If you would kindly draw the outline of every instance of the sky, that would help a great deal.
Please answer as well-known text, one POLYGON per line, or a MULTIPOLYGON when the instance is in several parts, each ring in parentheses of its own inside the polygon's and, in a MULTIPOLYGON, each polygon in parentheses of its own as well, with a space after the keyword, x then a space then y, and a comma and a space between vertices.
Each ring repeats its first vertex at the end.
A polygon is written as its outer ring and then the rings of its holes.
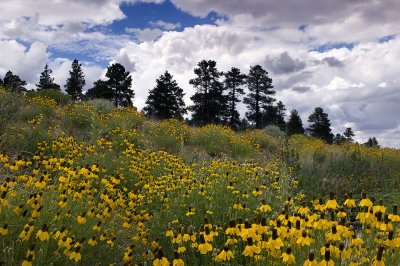
MULTIPOLYGON (((343 133, 348 126, 354 130, 356 141, 363 142, 374 136, 382 146, 400 148, 400 2, 396 0, 287 0, 283 1, 267 0, 110 0, 0 0, 0 78, 9 70, 28 82, 28 89, 34 88, 46 63, 52 68, 55 81, 63 87, 68 77, 72 61, 77 58, 82 65, 86 80, 86 90, 92 87, 94 81, 105 77, 107 66, 117 62, 122 64, 132 75, 135 94, 134 105, 140 110, 144 106, 149 90, 154 88, 157 78, 167 70, 171 73, 185 92, 185 101, 189 106, 195 90, 188 81, 195 76, 193 70, 201 59, 216 60, 219 71, 227 71, 234 66, 247 74, 251 66, 258 64, 264 67, 272 78, 277 100, 281 100, 286 106, 288 115, 293 108, 298 111, 306 128, 308 117, 318 105, 329 115, 334 133, 343 133)), ((238 108, 243 118, 246 108, 243 104, 238 108)))

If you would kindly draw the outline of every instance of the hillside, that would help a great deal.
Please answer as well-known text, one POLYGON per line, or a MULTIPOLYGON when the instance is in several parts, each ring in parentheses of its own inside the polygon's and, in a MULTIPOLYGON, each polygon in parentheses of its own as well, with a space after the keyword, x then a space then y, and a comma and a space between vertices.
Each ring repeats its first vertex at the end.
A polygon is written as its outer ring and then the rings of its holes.
POLYGON ((147 119, 133 108, 115 108, 108 101, 98 100, 74 104, 60 94, 47 92, 29 93, 24 97, 2 91, 0 95, 0 181, 1 185, 0 212, 0 240, 3 244, 0 264, 69 265, 132 264, 163 265, 185 263, 189 265, 232 264, 285 265, 289 264, 302 265, 307 260, 327 261, 331 260, 340 265, 367 265, 385 260, 386 265, 398 265, 400 261, 400 217, 394 204, 400 203, 400 150, 384 148, 370 148, 349 142, 338 145, 329 145, 320 140, 301 135, 289 137, 274 136, 263 130, 234 131, 227 127, 211 125, 195 129, 178 120, 155 121, 147 119))

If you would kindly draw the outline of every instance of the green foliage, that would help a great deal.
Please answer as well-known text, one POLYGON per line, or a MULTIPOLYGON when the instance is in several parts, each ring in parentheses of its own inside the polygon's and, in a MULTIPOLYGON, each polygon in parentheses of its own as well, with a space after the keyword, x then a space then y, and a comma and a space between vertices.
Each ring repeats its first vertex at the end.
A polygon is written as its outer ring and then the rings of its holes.
POLYGON ((223 75, 225 76, 224 85, 225 88, 228 92, 228 107, 226 115, 228 122, 229 126, 234 129, 238 129, 241 123, 239 114, 236 108, 236 104, 240 101, 239 97, 245 93, 242 87, 246 82, 247 76, 241 73, 238 68, 232 67, 230 71, 227 72, 223 75))
POLYGON ((286 135, 287 134, 278 127, 279 126, 273 125, 268 125, 263 129, 267 134, 272 136, 275 137, 285 137, 286 135))
POLYGON ((221 156, 229 152, 229 145, 233 132, 229 128, 221 126, 212 125, 208 125, 194 131, 192 136, 189 141, 189 144, 203 149, 212 156, 221 156))
POLYGON ((39 97, 37 96, 49 98, 55 100, 55 102, 59 105, 65 105, 70 103, 71 101, 70 97, 61 91, 53 89, 41 89, 43 90, 34 91, 30 91, 26 93, 26 97, 29 99, 30 98, 39 97))
POLYGON ((66 107, 66 110, 62 118, 62 128, 67 134, 71 135, 75 135, 78 139, 83 140, 88 140, 92 139, 93 134, 96 138, 101 132, 99 117, 94 106, 83 103, 78 104, 73 104, 66 107))
POLYGON ((0 135, 5 131, 5 127, 6 127, 8 123, 13 122, 18 117, 18 113, 24 101, 21 98, 17 93, 13 93, 7 92, 6 91, 4 87, 0 87, 0 135))
POLYGON ((60 85, 54 83, 54 79, 55 78, 51 77, 52 71, 48 66, 47 64, 46 64, 42 73, 41 74, 38 85, 37 83, 36 85, 39 91, 40 90, 45 90, 49 89, 58 90, 60 91, 60 85))
POLYGON ((98 99, 93 99, 86 102, 90 105, 93 105, 96 109, 96 110, 102 114, 107 114, 113 111, 115 108, 114 104, 110 101, 105 99, 97 98, 98 99))
POLYGON ((196 93, 190 98, 194 104, 187 109, 193 112, 192 117, 192 124, 201 126, 209 124, 222 124, 226 110, 227 98, 223 93, 224 89, 223 85, 219 80, 222 74, 222 73, 217 70, 215 61, 211 60, 202 60, 194 70, 196 77, 190 80, 189 83, 196 88, 196 93))
POLYGON ((248 120, 254 122, 256 129, 260 129, 265 126, 264 119, 264 110, 271 106, 275 99, 270 96, 275 94, 275 92, 273 89, 272 80, 268 75, 268 72, 259 65, 251 66, 247 79, 247 83, 250 93, 244 98, 244 102, 247 106, 249 111, 245 113, 248 120))
POLYGON ((286 125, 286 132, 288 136, 290 136, 296 134, 304 134, 304 130, 303 126, 302 121, 297 111, 298 110, 292 110, 290 114, 289 119, 286 125))
POLYGON ((65 84, 66 91, 71 97, 74 101, 81 99, 82 99, 82 91, 85 84, 85 81, 83 72, 81 66, 76 58, 72 63, 70 74, 70 76, 67 80, 66 85, 65 84))
POLYGON ((143 125, 144 119, 143 115, 135 110, 136 109, 129 107, 125 107, 127 108, 115 109, 107 115, 106 114, 105 121, 105 127, 109 130, 121 129, 124 130, 138 129, 139 128, 143 125))
POLYGON ((183 119, 183 115, 187 113, 183 99, 184 94, 182 89, 178 85, 171 74, 167 71, 156 80, 157 84, 155 88, 149 91, 148 97, 146 101, 146 105, 143 110, 147 116, 158 119, 171 119, 169 118, 183 119))
POLYGON ((327 115, 321 107, 316 107, 313 112, 309 117, 308 121, 310 124, 309 128, 307 128, 307 132, 312 136, 323 140, 330 144, 332 144, 333 140, 333 137, 330 120, 329 121, 328 114, 327 115))

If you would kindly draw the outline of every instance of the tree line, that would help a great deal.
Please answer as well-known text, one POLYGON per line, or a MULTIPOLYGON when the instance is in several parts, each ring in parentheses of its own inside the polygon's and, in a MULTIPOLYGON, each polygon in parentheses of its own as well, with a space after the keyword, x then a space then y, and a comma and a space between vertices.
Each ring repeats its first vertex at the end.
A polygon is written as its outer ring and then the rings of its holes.
MULTIPOLYGON (((150 89, 143 112, 149 117, 156 119, 165 119, 174 118, 182 120, 189 110, 192 114, 192 119, 186 119, 189 124, 196 126, 211 124, 227 125, 236 130, 243 130, 249 128, 262 129, 269 125, 275 125, 289 136, 296 134, 307 134, 323 140, 328 143, 341 143, 345 141, 353 141, 354 133, 351 128, 347 128, 343 134, 333 134, 328 116, 321 107, 316 107, 308 117, 309 127, 304 129, 301 117, 295 109, 291 111, 287 121, 285 121, 286 109, 284 104, 273 97, 276 93, 267 71, 260 65, 251 66, 248 74, 241 73, 240 69, 233 67, 228 72, 222 72, 217 69, 216 62, 212 60, 201 60, 194 70, 195 77, 188 82, 196 89, 195 94, 189 98, 194 102, 191 106, 186 106, 183 98, 185 94, 171 74, 167 71, 156 80, 156 87, 150 89), (247 110, 245 117, 241 120, 237 107, 242 98, 247 110), (247 96, 244 90, 246 86, 248 90, 247 96)), ((65 86, 65 92, 76 102, 99 98, 105 99, 113 102, 116 107, 132 106, 132 100, 135 94, 132 88, 132 78, 129 72, 125 70, 124 66, 118 63, 114 63, 107 68, 106 76, 107 80, 98 80, 94 82, 92 87, 84 93, 83 89, 86 84, 81 64, 75 59, 72 63, 65 86)), ((25 87, 27 83, 9 70, 0 81, 1 86, 12 92, 23 93, 27 91, 25 87)), ((54 79, 51 75, 52 71, 46 64, 36 85, 38 91, 49 89, 61 91, 60 85, 54 83, 54 79)), ((370 146, 378 146, 378 142, 374 136, 363 145, 370 146)))

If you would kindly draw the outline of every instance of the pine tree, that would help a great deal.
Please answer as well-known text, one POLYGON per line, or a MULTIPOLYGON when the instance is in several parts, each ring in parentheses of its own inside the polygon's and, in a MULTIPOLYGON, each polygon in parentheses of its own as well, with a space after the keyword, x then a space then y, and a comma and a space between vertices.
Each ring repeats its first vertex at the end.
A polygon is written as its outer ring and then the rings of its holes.
POLYGON ((368 141, 363 144, 364 146, 371 147, 379 147, 379 145, 377 140, 374 136, 373 138, 369 138, 368 141))
POLYGON ((190 80, 189 83, 195 87, 197 91, 190 99, 194 102, 188 109, 193 112, 192 117, 192 123, 195 125, 203 125, 212 123, 217 124, 221 124, 223 120, 226 111, 227 99, 225 95, 223 95, 223 85, 219 80, 222 74, 222 73, 217 70, 215 61, 209 60, 203 60, 198 63, 198 68, 194 68, 194 73, 198 76, 195 78, 190 80))
POLYGON ((149 91, 149 95, 146 101, 146 106, 142 109, 148 116, 153 117, 159 119, 165 119, 172 118, 183 119, 183 115, 187 113, 183 99, 184 94, 182 90, 178 85, 171 74, 166 70, 163 76, 162 74, 159 79, 156 80, 157 83, 155 88, 149 91))
POLYGON ((238 129, 241 123, 240 119, 240 115, 236 109, 236 103, 240 102, 239 96, 245 94, 242 87, 246 82, 246 75, 241 73, 238 68, 232 67, 230 71, 229 71, 224 74, 225 78, 224 83, 225 90, 229 91, 227 96, 228 103, 228 107, 226 115, 228 120, 228 124, 234 129, 238 129))
POLYGON ((246 114, 246 116, 250 121, 254 122, 257 129, 263 128, 265 125, 264 119, 264 114, 263 110, 267 109, 267 108, 276 100, 268 95, 275 95, 272 84, 272 79, 268 77, 268 72, 263 69, 260 65, 255 65, 250 68, 249 74, 247 78, 247 82, 248 88, 250 92, 246 98, 245 96, 244 102, 247 106, 249 110, 246 114))
POLYGON ((346 139, 344 136, 339 133, 337 133, 333 139, 333 143, 335 144, 339 144, 343 143, 346 139))
POLYGON ((85 95, 85 98, 88 99, 94 99, 99 98, 106 99, 110 101, 113 101, 114 99, 114 93, 112 89, 108 86, 107 81, 104 81, 99 79, 93 83, 93 87, 88 90, 85 95))
POLYGON ((39 91, 40 90, 49 89, 60 90, 60 86, 58 84, 54 83, 54 79, 55 78, 51 77, 52 71, 48 66, 47 63, 44 68, 44 70, 41 74, 40 79, 38 84, 36 84, 36 85, 39 91))
POLYGON ((83 88, 86 83, 85 82, 84 75, 80 64, 79 63, 77 59, 75 59, 72 63, 72 67, 71 65, 72 70, 68 72, 70 73, 70 77, 68 78, 65 86, 67 94, 75 101, 76 101, 82 98, 82 92, 83 88))
POLYGON ((23 87, 27 84, 26 81, 22 80, 21 79, 18 75, 15 75, 9 70, 5 75, 1 85, 5 87, 6 90, 19 93, 27 91, 25 87, 23 87))
POLYGON ((296 134, 304 134, 304 130, 301 118, 298 113, 297 110, 292 110, 289 117, 288 121, 286 125, 286 132, 288 136, 290 136, 296 134))
POLYGON ((355 135, 351 128, 349 127, 347 128, 346 129, 343 134, 345 138, 349 141, 353 141, 353 138, 351 138, 355 136, 355 135))
POLYGON ((323 109, 320 107, 316 107, 313 112, 309 117, 308 121, 310 124, 308 129, 307 127, 307 132, 312 136, 323 140, 330 144, 332 144, 333 140, 333 135, 331 132, 331 124, 329 119, 328 118, 328 114, 324 113, 323 109))
POLYGON ((132 78, 122 65, 118 63, 114 63, 114 64, 108 67, 107 70, 106 77, 108 78, 107 83, 108 87, 112 90, 114 94, 113 101, 116 106, 132 106, 132 99, 135 94, 130 88, 132 85, 132 78))
POLYGON ((286 129, 286 123, 284 118, 286 115, 285 113, 286 109, 284 105, 280 100, 276 105, 267 105, 265 108, 263 115, 263 124, 266 125, 273 125, 278 126, 281 131, 285 131, 286 129))

